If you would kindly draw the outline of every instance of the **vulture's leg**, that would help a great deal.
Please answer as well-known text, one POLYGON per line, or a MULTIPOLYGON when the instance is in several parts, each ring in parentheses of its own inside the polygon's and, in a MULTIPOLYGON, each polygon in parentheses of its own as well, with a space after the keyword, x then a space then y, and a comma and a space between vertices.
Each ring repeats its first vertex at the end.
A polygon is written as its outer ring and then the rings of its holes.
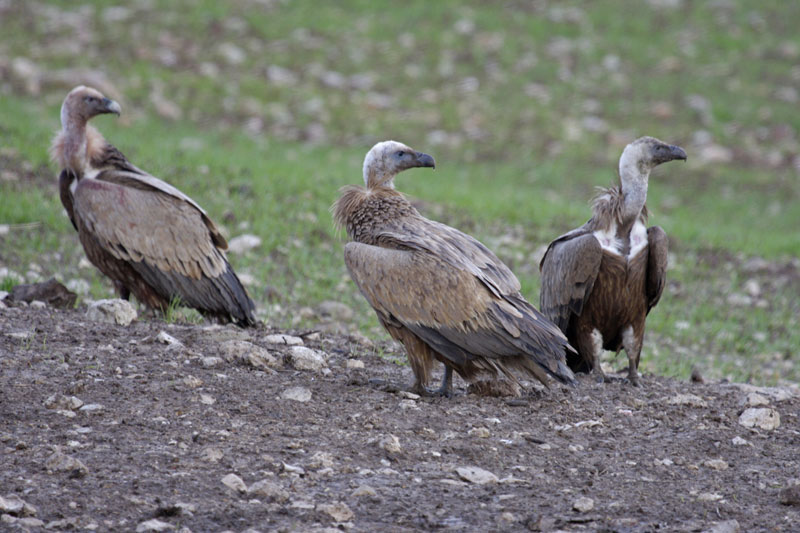
POLYGON ((579 332, 577 346, 579 352, 586 362, 590 369, 590 374, 598 384, 606 381, 606 377, 601 367, 600 360, 603 350, 603 340, 602 335, 599 330, 593 328, 590 330, 583 330, 579 332))
POLYGON ((452 370, 449 366, 445 365, 445 371, 442 382, 440 388, 429 392, 434 395, 438 395, 449 398, 453 397, 452 384, 452 370))
POLYGON ((113 283, 120 299, 129 300, 131 292, 122 282, 115 280, 113 283))
POLYGON ((628 326, 623 332, 623 344, 628 360, 628 379, 633 386, 640 386, 639 376, 637 369, 643 342, 643 332, 636 334, 632 326, 628 326))

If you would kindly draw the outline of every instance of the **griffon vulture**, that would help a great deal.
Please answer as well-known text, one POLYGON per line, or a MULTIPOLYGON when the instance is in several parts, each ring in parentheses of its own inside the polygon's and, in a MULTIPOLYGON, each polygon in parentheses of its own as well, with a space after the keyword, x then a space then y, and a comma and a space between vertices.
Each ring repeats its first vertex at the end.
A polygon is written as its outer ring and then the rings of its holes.
POLYGON ((412 390, 425 395, 434 360, 445 364, 444 380, 436 393, 448 396, 452 394, 452 370, 468 380, 482 371, 491 375, 503 374, 516 384, 512 369, 522 370, 546 384, 547 373, 564 383, 572 383, 575 377, 565 363, 566 339, 562 332, 522 297, 518 279, 492 252, 475 239, 453 228, 424 218, 394 186, 393 180, 400 171, 416 167, 435 167, 434 158, 395 141, 377 143, 365 156, 363 176, 366 187, 346 186, 332 208, 336 225, 344 228, 352 241, 345 245, 344 256, 350 275, 390 335, 405 346, 415 378, 412 390))
POLYGON ((642 137, 625 147, 619 162, 620 185, 601 190, 592 203, 593 215, 586 224, 559 237, 551 242, 540 263, 541 279, 540 308, 547 317, 558 325, 578 352, 566 357, 572 370, 595 373, 597 381, 603 381, 604 377, 599 360, 603 349, 618 351, 624 347, 629 362, 628 378, 632 384, 638 385, 638 365, 643 341, 646 315, 658 303, 664 287, 667 262, 667 236, 659 226, 646 227, 648 214, 645 204, 650 170, 660 164, 677 159, 686 160, 685 150, 650 137, 642 137))
POLYGON ((232 320, 242 326, 255 325, 254 305, 226 258, 227 242, 215 224, 198 204, 174 187, 152 176, 133 165, 94 128, 86 123, 94 116, 107 113, 120 114, 120 105, 93 88, 78 86, 67 95, 61 109, 62 130, 55 137, 51 150, 52 159, 61 167, 59 178, 60 197, 90 262, 112 280, 120 296, 127 299, 131 293, 149 308, 165 310, 174 297, 179 297, 182 304, 195 308, 205 315, 223 321, 232 320))

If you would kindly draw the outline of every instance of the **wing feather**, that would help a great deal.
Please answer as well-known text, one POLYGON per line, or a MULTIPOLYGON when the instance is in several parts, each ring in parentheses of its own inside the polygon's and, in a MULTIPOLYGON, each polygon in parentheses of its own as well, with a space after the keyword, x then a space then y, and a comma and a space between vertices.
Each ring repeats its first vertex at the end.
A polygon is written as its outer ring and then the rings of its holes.
POLYGON ((648 227, 648 258, 646 287, 648 302, 648 313, 659 301, 664 289, 666 282, 666 273, 668 261, 668 239, 664 230, 658 226, 648 227))

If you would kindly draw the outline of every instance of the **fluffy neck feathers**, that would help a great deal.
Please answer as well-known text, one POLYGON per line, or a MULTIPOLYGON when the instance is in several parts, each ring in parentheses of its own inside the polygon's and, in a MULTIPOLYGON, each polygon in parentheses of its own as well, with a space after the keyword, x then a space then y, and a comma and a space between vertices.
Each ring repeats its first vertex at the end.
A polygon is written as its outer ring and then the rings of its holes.
POLYGON ((649 174, 651 170, 640 155, 638 145, 628 145, 621 156, 619 164, 619 172, 623 203, 619 214, 621 218, 620 222, 629 222, 639 216, 645 206, 647 194, 649 174))

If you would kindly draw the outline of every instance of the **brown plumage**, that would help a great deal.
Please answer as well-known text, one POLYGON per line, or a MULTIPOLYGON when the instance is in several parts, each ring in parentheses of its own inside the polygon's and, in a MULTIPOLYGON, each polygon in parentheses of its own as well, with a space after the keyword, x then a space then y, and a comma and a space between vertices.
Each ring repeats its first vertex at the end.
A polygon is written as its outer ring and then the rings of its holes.
POLYGON ((179 297, 182 304, 195 308, 205 315, 221 321, 231 320, 247 327, 256 323, 253 303, 225 257, 226 239, 201 207, 177 189, 134 166, 94 128, 86 123, 97 114, 121 112, 119 105, 92 88, 78 86, 67 95, 61 109, 62 128, 53 141, 51 156, 62 170, 59 176, 60 197, 90 262, 112 280, 120 296, 127 299, 131 293, 149 308, 165 310, 173 298, 179 297))
POLYGON ((335 223, 346 230, 352 241, 345 245, 345 261, 352 278, 392 337, 405 345, 415 378, 413 390, 424 394, 435 359, 445 364, 445 375, 439 393, 450 395, 452 369, 468 380, 482 372, 494 375, 502 373, 516 383, 512 370, 521 370, 545 383, 547 374, 569 384, 575 379, 565 364, 566 339, 556 326, 546 319, 522 297, 518 279, 489 249, 473 238, 453 228, 424 218, 393 185, 393 179, 401 171, 415 167, 435 167, 433 158, 394 141, 385 141, 372 148, 366 156, 363 170, 366 187, 345 186, 333 208, 335 223))
POLYGON ((645 204, 649 173, 658 164, 677 159, 687 159, 684 150, 650 137, 643 137, 628 145, 619 160, 620 184, 608 189, 602 189, 593 201, 591 219, 581 227, 571 231, 551 242, 540 264, 542 287, 540 295, 540 308, 545 315, 558 325, 579 353, 568 355, 568 362, 572 370, 595 373, 599 381, 604 378, 599 361, 602 349, 617 351, 624 348, 629 360, 629 381, 638 385, 638 367, 644 334, 646 316, 659 301, 665 284, 667 261, 667 236, 660 227, 646 227, 648 214, 645 204))

